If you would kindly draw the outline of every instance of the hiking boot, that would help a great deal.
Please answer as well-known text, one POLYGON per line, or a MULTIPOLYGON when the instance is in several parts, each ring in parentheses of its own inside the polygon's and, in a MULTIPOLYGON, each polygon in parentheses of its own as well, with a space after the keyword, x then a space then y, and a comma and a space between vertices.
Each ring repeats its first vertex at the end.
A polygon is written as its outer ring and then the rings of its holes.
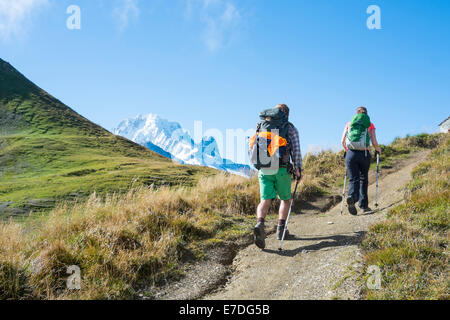
POLYGON ((265 235, 264 224, 262 223, 257 223, 257 225, 255 226, 253 231, 254 235, 254 240, 255 244, 258 248, 263 249, 265 248, 265 235))
MULTIPOLYGON (((284 229, 286 227, 282 226, 278 226, 277 229, 277 240, 282 240, 284 231, 284 229)), ((289 236, 289 232, 290 231, 286 230, 285 237, 284 239, 286 240, 289 236)))
POLYGON ((357 215, 357 210, 355 206, 355 202, 352 197, 351 197, 347 198, 347 200, 348 210, 351 215, 357 215))

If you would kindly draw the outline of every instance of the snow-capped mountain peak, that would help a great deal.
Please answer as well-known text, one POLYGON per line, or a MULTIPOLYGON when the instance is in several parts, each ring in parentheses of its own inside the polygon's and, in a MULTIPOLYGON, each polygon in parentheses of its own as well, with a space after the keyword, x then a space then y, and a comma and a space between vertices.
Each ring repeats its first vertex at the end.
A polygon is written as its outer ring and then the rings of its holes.
POLYGON ((135 119, 127 119, 121 122, 117 128, 113 129, 113 133, 124 137, 178 162, 184 164, 208 166, 222 170, 245 175, 249 175, 250 167, 246 165, 236 164, 221 157, 217 142, 213 137, 203 137, 201 142, 195 143, 189 133, 179 123, 166 120, 155 114, 150 114, 144 115, 140 114, 135 119))

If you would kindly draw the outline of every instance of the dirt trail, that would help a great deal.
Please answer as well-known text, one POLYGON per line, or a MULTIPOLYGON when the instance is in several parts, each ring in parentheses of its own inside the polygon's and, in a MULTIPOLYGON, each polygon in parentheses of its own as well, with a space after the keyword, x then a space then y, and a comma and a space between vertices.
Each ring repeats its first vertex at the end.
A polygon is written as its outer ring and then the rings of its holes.
MULTIPOLYGON (((289 230, 293 236, 289 240, 284 242, 284 252, 277 251, 279 243, 273 233, 266 240, 266 249, 262 251, 253 245, 239 252, 233 262, 233 273, 224 287, 207 296, 203 299, 224 300, 280 299, 287 300, 318 299, 360 299, 360 288, 356 278, 362 271, 362 258, 359 247, 362 239, 370 226, 384 219, 387 212, 390 208, 403 200, 403 189, 410 179, 411 170, 427 157, 428 152, 421 152, 414 155, 404 163, 400 170, 386 176, 380 181, 379 210, 373 214, 351 216, 344 207, 344 214, 340 216, 340 205, 336 206, 324 214, 312 214, 292 215, 289 230)), ((370 205, 374 210, 375 184, 369 187, 370 205)))

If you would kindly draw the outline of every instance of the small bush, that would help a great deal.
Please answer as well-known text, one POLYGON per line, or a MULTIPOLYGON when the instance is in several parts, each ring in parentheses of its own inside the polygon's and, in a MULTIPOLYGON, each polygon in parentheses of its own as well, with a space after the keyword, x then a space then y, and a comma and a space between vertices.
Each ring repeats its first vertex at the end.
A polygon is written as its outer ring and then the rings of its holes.
POLYGON ((392 144, 393 147, 410 149, 417 148, 434 149, 438 147, 443 140, 445 140, 445 134, 431 134, 433 135, 423 133, 418 135, 412 136, 408 136, 405 138, 396 138, 392 144))

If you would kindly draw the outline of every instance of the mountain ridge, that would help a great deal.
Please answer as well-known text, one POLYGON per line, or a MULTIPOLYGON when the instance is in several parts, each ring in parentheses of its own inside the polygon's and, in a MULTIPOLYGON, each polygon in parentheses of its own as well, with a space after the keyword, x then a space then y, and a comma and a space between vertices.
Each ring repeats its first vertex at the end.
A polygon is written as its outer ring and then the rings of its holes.
POLYGON ((107 134, 107 130, 85 118, 69 107, 29 80, 9 63, 0 58, 0 124, 5 127, 8 123, 4 120, 11 120, 11 116, 15 116, 18 131, 39 132, 43 133, 52 132, 58 133, 67 132, 71 132, 93 134, 107 134), (33 104, 23 102, 33 100, 33 104))

